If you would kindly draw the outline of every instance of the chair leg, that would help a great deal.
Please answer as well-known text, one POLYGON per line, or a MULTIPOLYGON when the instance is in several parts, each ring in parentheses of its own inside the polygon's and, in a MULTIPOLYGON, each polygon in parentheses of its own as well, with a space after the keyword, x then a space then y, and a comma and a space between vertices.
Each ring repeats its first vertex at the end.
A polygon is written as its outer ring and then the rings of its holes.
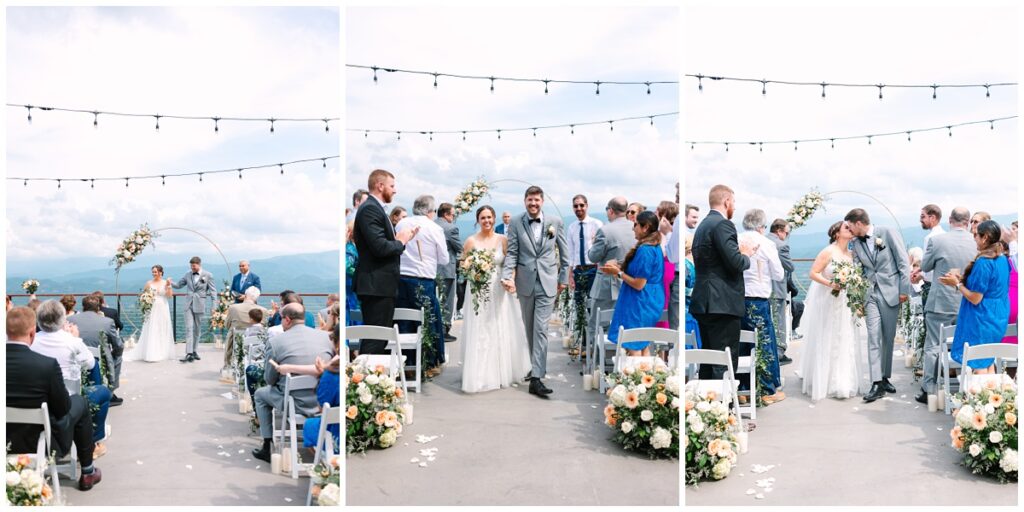
POLYGON ((297 424, 295 420, 295 411, 292 410, 290 425, 290 456, 292 459, 292 479, 298 479, 298 467, 300 459, 298 452, 297 437, 297 424))

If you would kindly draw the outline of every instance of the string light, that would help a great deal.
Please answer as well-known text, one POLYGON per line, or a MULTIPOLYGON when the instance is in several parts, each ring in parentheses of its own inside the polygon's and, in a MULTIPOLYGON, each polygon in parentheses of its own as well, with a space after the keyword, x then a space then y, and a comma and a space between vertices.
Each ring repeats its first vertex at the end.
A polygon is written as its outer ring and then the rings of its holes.
POLYGON ((155 126, 156 130, 160 131, 160 119, 167 118, 181 120, 191 120, 214 121, 214 132, 219 132, 219 124, 220 120, 242 122, 270 122, 271 132, 275 132, 275 122, 282 122, 306 123, 311 122, 324 123, 326 132, 329 132, 330 123, 340 121, 340 117, 296 118, 252 117, 193 116, 187 115, 175 115, 152 113, 139 113, 121 112, 59 107, 47 107, 27 104, 7 103, 7 107, 24 108, 28 111, 28 123, 32 122, 32 109, 44 111, 67 113, 79 113, 90 114, 94 116, 93 123, 94 127, 98 127, 98 115, 125 117, 135 117, 154 118, 156 121, 155 126))
POLYGON ((419 70, 392 68, 355 64, 347 64, 346 67, 357 69, 364 69, 373 71, 373 80, 376 84, 378 80, 377 70, 384 71, 390 73, 397 73, 429 76, 433 77, 433 87, 438 88, 438 77, 443 77, 474 80, 488 80, 490 84, 490 92, 494 93, 496 81, 536 83, 544 83, 544 94, 549 94, 549 87, 550 83, 565 84, 586 84, 595 86, 595 94, 600 95, 600 85, 646 86, 646 94, 651 94, 651 85, 664 85, 679 84, 678 80, 669 80, 655 81, 651 80, 633 81, 574 80, 563 80, 544 78, 510 77, 490 75, 475 75, 419 70))
POLYGON ((874 137, 882 137, 906 134, 908 142, 912 140, 911 135, 915 133, 920 133, 946 129, 950 138, 952 135, 952 128, 986 123, 990 124, 990 129, 994 129, 995 122, 1010 120, 1019 117, 1014 115, 1004 117, 944 125, 935 127, 904 130, 882 133, 846 136, 838 136, 808 139, 771 140, 751 141, 684 141, 693 149, 698 145, 725 145, 727 151, 730 144, 757 145, 760 151, 765 144, 785 144, 790 143, 794 144, 794 150, 798 150, 797 145, 801 143, 830 142, 831 147, 835 149, 835 141, 840 140, 866 139, 870 146, 874 137))
POLYGON ((933 83, 929 84, 897 84, 875 83, 854 83, 832 82, 825 81, 815 82, 784 80, 773 80, 765 78, 758 79, 754 78, 718 76, 712 76, 700 74, 685 74, 686 78, 695 78, 698 82, 698 90, 703 92, 703 79, 709 79, 715 81, 725 81, 758 83, 762 85, 762 95, 766 95, 766 84, 773 84, 795 86, 810 86, 821 87, 821 97, 826 98, 826 87, 871 88, 877 88, 879 93, 879 99, 883 99, 883 88, 903 88, 912 89, 917 88, 932 89, 932 99, 937 99, 937 91, 941 88, 984 88, 986 98, 990 98, 990 87, 1002 87, 1017 86, 1017 82, 986 83, 982 84, 972 83, 956 84, 952 83, 946 84, 933 83))
POLYGON ((494 133, 500 141, 502 133, 530 131, 536 136, 537 131, 569 127, 571 135, 575 135, 575 126, 587 126, 605 124, 609 126, 610 131, 614 131, 614 122, 620 122, 646 119, 653 126, 655 118, 679 115, 678 112, 669 112, 665 113, 652 114, 601 121, 579 122, 561 124, 512 128, 506 128, 443 130, 406 130, 384 129, 349 128, 345 131, 363 133, 365 139, 371 133, 379 133, 396 134, 399 141, 403 133, 417 133, 421 135, 427 135, 432 139, 434 135, 444 135, 461 134, 464 142, 468 133, 494 133))
POLYGON ((280 174, 284 174, 285 166, 318 161, 322 162, 322 167, 326 168, 327 160, 340 158, 335 155, 279 163, 267 164, 245 167, 237 167, 225 169, 146 175, 119 177, 86 177, 82 178, 74 177, 8 177, 7 180, 22 180, 24 186, 28 186, 29 181, 47 181, 56 182, 60 189, 63 181, 71 181, 90 182, 90 188, 95 188, 95 181, 105 181, 124 180, 126 189, 131 180, 137 180, 160 179, 162 185, 166 185, 166 179, 171 178, 191 176, 198 176, 198 181, 203 182, 203 174, 237 173, 239 179, 242 179, 244 172, 255 170, 278 167, 280 174))

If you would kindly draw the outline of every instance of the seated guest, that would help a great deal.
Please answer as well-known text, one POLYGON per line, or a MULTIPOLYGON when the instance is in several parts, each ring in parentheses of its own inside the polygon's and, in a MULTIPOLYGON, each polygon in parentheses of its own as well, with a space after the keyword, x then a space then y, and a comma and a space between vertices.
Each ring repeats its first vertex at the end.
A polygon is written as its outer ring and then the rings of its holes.
POLYGON ((262 323, 267 314, 263 308, 254 308, 248 311, 248 315, 250 323, 250 326, 246 328, 243 336, 246 337, 255 336, 267 333, 267 328, 262 323))
MULTIPOLYGON (((951 352, 952 359, 962 364, 963 349, 965 342, 973 346, 990 343, 1000 343, 1005 333, 1009 317, 1009 301, 1008 296, 1010 265, 1007 257, 1002 254, 1001 229, 995 221, 988 220, 977 225, 974 237, 979 253, 966 268, 962 276, 952 270, 938 279, 942 284, 955 287, 962 297, 951 352)), ((994 373, 993 359, 970 361, 966 363, 977 373, 994 373)))
POLYGON ((340 323, 340 301, 336 301, 330 308, 325 322, 320 326, 320 330, 330 332, 340 323))
POLYGON ((263 380, 263 369, 265 362, 265 355, 270 346, 269 341, 270 337, 268 331, 262 324, 265 311, 261 308, 255 308, 250 310, 248 314, 252 325, 246 329, 244 336, 246 338, 255 336, 263 338, 264 342, 250 345, 249 350, 249 365, 245 368, 246 386, 255 411, 255 401, 254 396, 255 390, 265 384, 263 380))
MULTIPOLYGON (((64 381, 83 381, 82 368, 89 372, 96 366, 96 361, 80 337, 77 326, 67 323, 65 306, 54 300, 47 300, 40 305, 37 315, 37 323, 41 331, 37 333, 31 347, 32 351, 55 359, 60 366, 64 381)), ((99 408, 92 418, 94 427, 92 434, 93 441, 100 441, 105 438, 106 418, 110 404, 111 392, 105 385, 82 385, 82 391, 89 402, 99 408)), ((95 446, 97 458, 106 452, 106 446, 97 442, 95 446)))
POLYGON ((12 298, 10 294, 7 294, 6 299, 6 311, 9 312, 14 307, 12 298))
MULTIPOLYGON (((304 302, 301 296, 295 292, 290 290, 287 290, 281 293, 282 302, 280 306, 283 307, 292 303, 297 303, 304 306, 304 302)), ((273 327, 281 324, 281 317, 276 305, 272 301, 272 306, 274 306, 273 315, 268 323, 268 327, 273 327)), ((305 314, 305 325, 311 328, 316 328, 315 318, 312 312, 307 311, 305 314)))
POLYGON ((67 294, 61 297, 60 302, 64 307, 66 312, 66 316, 70 317, 75 313, 74 308, 77 302, 74 296, 69 294, 67 294))
MULTIPOLYGON (((318 356, 328 360, 331 356, 332 349, 327 332, 312 329, 304 324, 305 311, 301 303, 290 303, 281 310, 283 332, 271 339, 266 363, 264 367, 264 379, 269 386, 259 388, 255 393, 256 412, 263 444, 261 448, 252 452, 254 457, 269 463, 272 448, 273 426, 271 419, 273 410, 283 411, 284 380, 269 361, 273 360, 281 364, 293 364, 304 365, 313 364, 318 356)), ((301 390, 292 393, 298 413, 308 417, 314 415, 318 405, 314 390, 301 390)))
MULTIPOLYGON (((256 303, 260 295, 260 290, 255 286, 251 286, 244 291, 242 303, 234 304, 228 307, 226 325, 229 333, 236 331, 243 331, 252 325, 249 315, 249 312, 256 309, 262 310, 263 308, 256 303)), ((225 346, 224 357, 224 364, 223 369, 229 369, 231 359, 234 353, 233 346, 235 336, 229 335, 225 346)))
MULTIPOLYGON (((626 285, 621 288, 608 331, 608 339, 617 343, 620 325, 627 329, 647 327, 653 327, 660 317, 664 304, 664 290, 662 284, 664 269, 664 258, 660 244, 659 222, 656 213, 645 211, 637 215, 633 230, 637 243, 627 254, 621 268, 617 261, 612 261, 600 267, 600 271, 610 276, 616 276, 626 285)), ((650 341, 624 342, 623 347, 630 356, 650 356, 650 341)))
POLYGON ((324 325, 327 321, 330 314, 331 307, 339 301, 339 294, 331 293, 333 294, 328 294, 325 307, 316 313, 316 318, 317 328, 328 331, 331 329, 325 329, 324 325))
MULTIPOLYGON (((339 350, 340 326, 336 325, 329 334, 334 350, 333 356, 327 363, 318 356, 313 365, 277 364, 275 360, 270 361, 279 374, 312 375, 319 378, 317 393, 318 411, 322 411, 322 404, 329 403, 333 409, 340 406, 340 382, 339 378, 340 366, 339 350)), ((315 417, 306 419, 303 426, 303 446, 309 448, 315 448, 318 439, 321 417, 315 417)), ((333 435, 336 447, 340 447, 340 425, 330 425, 327 430, 333 435)))
MULTIPOLYGON (((82 303, 82 313, 68 318, 67 322, 78 327, 79 336, 88 347, 100 347, 100 333, 106 334, 108 351, 103 355, 108 369, 108 386, 112 391, 117 389, 120 375, 124 345, 113 319, 104 316, 101 310, 100 298, 94 295, 90 295, 83 298, 82 303)), ((100 364, 94 366, 91 377, 92 384, 103 384, 100 375, 100 364)), ((122 404, 124 400, 113 394, 110 401, 111 406, 116 406, 122 404)))
MULTIPOLYGON (((52 432, 51 445, 59 457, 67 456, 74 441, 83 474, 78 482, 80 491, 88 491, 103 478, 101 471, 93 465, 94 444, 92 419, 86 399, 78 394, 70 396, 64 384, 62 370, 55 359, 30 350, 36 337, 36 316, 34 311, 26 307, 16 307, 7 312, 6 325, 6 407, 30 409, 40 408, 43 403, 47 404, 52 432)), ((12 453, 34 453, 43 427, 39 425, 9 424, 6 428, 6 441, 12 453)))
POLYGON ((114 320, 115 326, 118 331, 120 331, 124 328, 120 318, 120 315, 118 309, 108 307, 103 292, 99 291, 94 291, 91 295, 95 296, 99 298, 103 315, 114 320))

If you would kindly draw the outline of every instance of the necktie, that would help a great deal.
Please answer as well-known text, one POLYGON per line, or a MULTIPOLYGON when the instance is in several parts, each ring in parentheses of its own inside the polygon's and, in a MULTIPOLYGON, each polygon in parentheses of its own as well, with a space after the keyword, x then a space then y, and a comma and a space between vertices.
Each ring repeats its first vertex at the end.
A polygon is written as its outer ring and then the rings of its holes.
POLYGON ((584 235, 584 224, 580 221, 579 238, 579 264, 582 265, 586 264, 585 254, 584 249, 585 240, 584 235))

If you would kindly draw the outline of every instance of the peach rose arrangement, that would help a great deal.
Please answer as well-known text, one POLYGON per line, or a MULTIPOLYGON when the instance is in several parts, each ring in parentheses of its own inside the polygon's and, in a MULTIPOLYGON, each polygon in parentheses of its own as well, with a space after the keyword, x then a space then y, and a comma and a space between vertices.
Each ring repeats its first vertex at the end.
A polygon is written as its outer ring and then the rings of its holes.
POLYGON ((684 413, 687 430, 684 442, 686 453, 685 465, 686 485, 693 485, 705 479, 719 480, 725 478, 736 464, 739 445, 735 435, 738 423, 736 416, 730 412, 728 407, 714 391, 698 392, 696 380, 686 384, 684 413))
MULTIPOLYGON (((7 506, 31 506, 56 505, 51 487, 46 481, 44 474, 46 463, 43 464, 42 469, 37 470, 27 454, 7 456, 6 467, 6 482, 7 506)), ((7 444, 7 451, 10 452, 10 444, 7 444)))
POLYGON ((605 424, 615 431, 614 440, 628 450, 645 453, 652 458, 664 457, 675 458, 679 456, 679 431, 680 377, 662 363, 653 367, 646 363, 640 363, 636 368, 627 368, 620 373, 614 373, 606 377, 609 387, 607 392, 608 402, 604 410, 605 424))
POLYGON ((344 382, 346 389, 346 447, 348 453, 363 452, 372 447, 387 448, 395 444, 402 431, 406 413, 404 408, 405 398, 403 391, 389 375, 383 364, 371 369, 354 362, 346 366, 344 382))
POLYGON ((962 392, 957 394, 957 401, 963 404, 954 412, 955 424, 950 433, 953 448, 963 453, 963 465, 971 469, 972 473, 991 476, 1003 483, 1017 481, 1018 464, 1017 389, 1015 382, 1003 373, 998 380, 992 379, 980 384, 973 384, 966 394, 962 392))

